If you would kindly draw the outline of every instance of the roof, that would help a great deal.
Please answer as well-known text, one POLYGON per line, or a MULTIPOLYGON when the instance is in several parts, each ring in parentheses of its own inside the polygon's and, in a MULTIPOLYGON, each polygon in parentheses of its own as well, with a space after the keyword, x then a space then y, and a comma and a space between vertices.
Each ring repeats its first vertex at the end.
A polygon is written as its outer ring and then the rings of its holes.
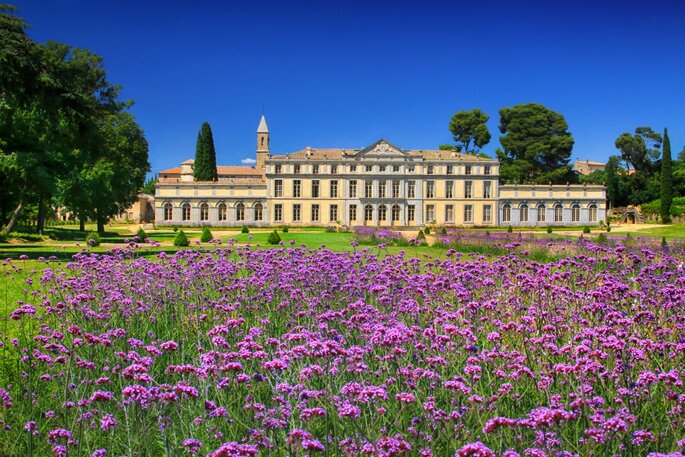
POLYGON ((262 115, 257 131, 257 133, 269 133, 269 131, 265 120, 265 116, 263 115, 262 115))
MULTIPOLYGON (((285 161, 293 159, 302 160, 306 159, 313 160, 338 160, 345 157, 352 158, 359 155, 364 155, 371 148, 357 149, 327 148, 312 148, 308 147, 289 154, 281 155, 271 155, 268 160, 285 161)), ((494 159, 487 158, 483 158, 473 155, 446 150, 402 150, 394 157, 403 156, 408 156, 418 159, 448 161, 494 161, 494 159)))
POLYGON ((172 174, 180 174, 180 169, 179 167, 175 167, 173 168, 157 172, 161 175, 172 174))
POLYGON ((260 176, 264 173, 262 170, 247 166, 217 166, 218 175, 223 176, 227 175, 246 176, 260 176))
POLYGON ((578 160, 577 158, 576 163, 580 163, 588 165, 600 166, 604 166, 607 164, 605 163, 592 161, 584 160, 578 160))

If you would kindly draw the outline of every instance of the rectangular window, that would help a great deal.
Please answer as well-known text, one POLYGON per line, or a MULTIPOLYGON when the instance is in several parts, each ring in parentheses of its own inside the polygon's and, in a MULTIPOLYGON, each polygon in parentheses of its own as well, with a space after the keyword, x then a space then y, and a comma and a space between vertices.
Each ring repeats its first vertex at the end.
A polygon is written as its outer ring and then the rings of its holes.
POLYGON ((491 166, 489 165, 485 165, 484 168, 484 175, 490 175, 491 173, 491 166))
POLYGON ((282 166, 281 164, 277 164, 276 166, 275 164, 275 174, 281 174, 282 172, 282 166))
POLYGON ((471 181, 465 181, 465 187, 464 198, 472 198, 472 194, 473 182, 471 181))
POLYGON ((399 198, 400 194, 400 182, 398 181, 392 181, 392 198, 399 198))
POLYGON ((426 208, 426 222, 431 222, 435 221, 435 206, 433 205, 427 205, 426 208))
POLYGON ((454 206, 452 205, 446 205, 445 210, 445 221, 448 223, 454 223, 454 206))
POLYGON ((299 204, 294 204, 293 207, 293 221, 296 222, 300 222, 301 220, 301 205, 299 204))
POLYGON ((471 175, 472 173, 472 167, 470 165, 466 165, 465 168, 465 174, 467 175, 471 175))
POLYGON ((426 191, 426 198, 434 198, 435 188, 435 182, 433 181, 429 181, 427 182, 426 191))
POLYGON ((415 198, 416 192, 416 185, 415 181, 408 181, 408 197, 406 198, 415 198))
POLYGON ((311 194, 313 198, 318 198, 320 194, 319 189, 319 180, 313 180, 312 183, 312 190, 311 194))
POLYGON ((338 196, 338 181, 336 180, 330 182, 330 197, 333 198, 337 198, 338 196))
POLYGON ((283 213, 282 204, 275 204, 274 207, 274 220, 277 221, 282 221, 283 219, 283 213))
POLYGON ((276 180, 275 181, 275 197, 282 197, 283 195, 283 181, 280 179, 276 180))
POLYGON ((511 221, 511 205, 507 204, 505 204, 502 209, 502 222, 506 223, 510 223, 511 221))
POLYGON ((473 221, 473 209, 472 205, 465 205, 464 210, 464 222, 467 223, 472 223, 473 221))
POLYGON ((453 194, 454 182, 452 181, 447 181, 446 184, 445 197, 449 199, 453 198, 453 194))
POLYGON ((379 172, 385 172, 386 170, 386 166, 384 165, 380 165, 379 168, 379 172))
POLYGON ((320 208, 319 204, 313 204, 311 208, 311 220, 314 222, 318 222, 320 217, 320 208))
POLYGON ((255 221, 262 221, 263 219, 263 207, 261 203, 257 203, 254 208, 254 217, 255 221))
POLYGON ((351 180, 353 181, 349 181, 349 197, 352 198, 356 198, 357 182, 356 180, 351 180))
POLYGON ((398 165, 393 165, 393 172, 397 173, 398 172, 400 171, 400 166, 398 165))
POLYGON ((430 175, 434 174, 434 166, 432 165, 428 165, 427 168, 427 174, 430 175))
POLYGON ((329 217, 329 221, 332 222, 337 222, 338 218, 338 205, 335 204, 330 206, 329 217))
POLYGON ((373 171, 373 166, 371 165, 366 165, 365 169, 367 173, 368 171, 369 173, 373 171))
POLYGON ((492 221, 492 206, 488 204, 483 206, 483 222, 486 223, 491 223, 492 221))
POLYGON ((301 165, 298 164, 294 165, 294 174, 300 174, 300 166, 301 165))
POLYGON ((413 222, 415 219, 415 205, 408 205, 407 216, 409 222, 413 222))
POLYGON ((579 222, 580 220, 580 206, 575 204, 572 207, 572 222, 579 222))
POLYGON ((299 180, 294 180, 293 183, 293 197, 296 198, 300 198, 301 196, 301 181, 299 180))
POLYGON ((597 206, 593 204, 594 205, 591 205, 589 209, 590 213, 589 216, 590 222, 597 222, 597 206))
POLYGON ((353 173, 357 171, 357 166, 356 164, 352 164, 351 166, 350 164, 350 172, 354 172, 353 173))
POLYGON ((546 218, 546 208, 543 204, 537 206, 537 222, 545 222, 546 218))
POLYGON ((371 181, 365 181, 365 198, 372 198, 372 192, 373 182, 371 181))
POLYGON ((357 220, 357 206, 355 205, 350 205, 349 210, 349 219, 350 223, 351 223, 357 220))
POLYGON ((312 168, 312 174, 319 174, 319 165, 313 165, 312 168))
POLYGON ((492 193, 491 190, 492 186, 492 182, 490 181, 484 181, 483 184, 483 198, 487 198, 487 199, 491 198, 492 193))
POLYGON ((335 164, 331 165, 331 174, 337 174, 337 166, 338 165, 335 164))
POLYGON ((447 165, 446 170, 446 174, 448 175, 452 175, 453 173, 453 166, 451 165, 447 165))
POLYGON ((378 194, 379 198, 386 198, 386 182, 384 181, 379 181, 378 186, 378 194))
POLYGON ((408 166, 407 171, 407 173, 414 173, 415 171, 415 167, 413 166, 408 166))

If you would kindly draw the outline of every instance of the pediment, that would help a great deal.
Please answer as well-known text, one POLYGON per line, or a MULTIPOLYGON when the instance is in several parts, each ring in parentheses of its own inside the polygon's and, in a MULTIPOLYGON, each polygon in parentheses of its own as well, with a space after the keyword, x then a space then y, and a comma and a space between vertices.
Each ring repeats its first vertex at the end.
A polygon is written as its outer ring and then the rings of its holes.
POLYGON ((383 139, 382 139, 363 149, 356 154, 357 157, 392 158, 394 157, 401 158, 407 157, 408 153, 402 149, 383 139))

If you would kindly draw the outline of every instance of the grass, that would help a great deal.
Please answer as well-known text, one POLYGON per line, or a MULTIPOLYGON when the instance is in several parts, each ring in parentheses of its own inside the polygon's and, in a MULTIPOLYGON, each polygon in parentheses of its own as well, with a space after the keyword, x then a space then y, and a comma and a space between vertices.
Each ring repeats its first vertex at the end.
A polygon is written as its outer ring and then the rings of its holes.
POLYGON ((685 224, 671 224, 666 226, 655 227, 639 229, 631 232, 621 231, 621 227, 612 226, 611 235, 626 235, 629 233, 633 236, 641 236, 656 237, 660 238, 665 236, 668 240, 670 238, 685 239, 685 224))

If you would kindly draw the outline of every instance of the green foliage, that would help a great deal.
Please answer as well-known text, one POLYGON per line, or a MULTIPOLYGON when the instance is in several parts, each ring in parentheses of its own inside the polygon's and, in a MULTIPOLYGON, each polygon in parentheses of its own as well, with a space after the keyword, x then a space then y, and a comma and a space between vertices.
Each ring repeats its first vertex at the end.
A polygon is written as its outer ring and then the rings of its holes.
POLYGON ((606 243, 608 239, 606 235, 603 233, 599 233, 599 234, 597 237, 596 242, 600 244, 606 243))
POLYGON ((172 228, 173 232, 177 232, 178 231, 178 227, 177 226, 173 226, 172 228))
POLYGON ((509 225, 507 229, 508 234, 509 233, 512 233, 513 231, 513 229, 511 225, 509 225))
POLYGON ((438 233, 442 235, 447 235, 447 229, 445 227, 441 227, 437 230, 437 234, 438 233))
POLYGON ((500 178, 501 182, 520 183, 557 183, 576 182, 576 175, 572 170, 569 162, 574 141, 564 117, 540 104, 530 103, 500 110, 500 122, 499 129, 502 134, 500 141, 502 148, 497 150, 497 158, 501 161, 500 178))
POLYGON ((282 231, 283 233, 287 233, 289 232, 289 228, 287 226, 283 226, 282 231))
POLYGON ((276 245, 280 243, 281 242, 281 238, 275 229, 269 235, 267 239, 267 242, 272 245, 276 245))
POLYGON ((155 189, 157 181, 157 175, 154 176, 154 177, 147 180, 143 186, 140 191, 145 194, 154 195, 155 193, 155 189))
POLYGON ((549 234, 551 234, 553 231, 551 226, 547 226, 546 232, 549 234))
POLYGON ((583 234, 590 234, 591 232, 590 228, 588 226, 584 226, 583 229, 583 234))
POLYGON ((332 233, 336 232, 336 227, 334 226, 328 226, 325 228, 325 232, 328 233, 332 233))
POLYGON ((477 108, 470 111, 460 111, 453 115, 450 122, 449 127, 454 139, 458 144, 459 149, 466 153, 473 153, 490 142, 491 135, 486 124, 489 119, 487 114, 477 108))
POLYGON ((607 173, 606 166, 604 170, 593 170, 590 174, 586 175, 579 175, 579 183, 583 184, 587 183, 588 184, 592 184, 599 185, 607 183, 607 173))
POLYGON ((180 230, 174 239, 174 246, 179 247, 185 247, 189 246, 189 241, 186 235, 183 230, 180 230))
POLYGON ((209 228, 205 226, 202 230, 200 241, 204 243, 206 243, 212 240, 213 236, 209 228))
POLYGON ((670 223, 671 221, 670 213, 672 204, 674 190, 673 187, 673 171, 670 144, 670 142, 667 129, 664 129, 663 142, 663 148, 661 168, 661 197, 660 214, 661 218, 664 223, 670 223))
POLYGON ((424 231, 425 235, 430 235, 431 231, 429 227, 425 227, 424 231))
POLYGON ((639 127, 635 129, 635 135, 625 132, 620 135, 615 142, 616 148, 621 152, 621 156, 624 161, 633 167, 636 172, 644 175, 649 176, 656 172, 655 166, 660 154, 662 139, 661 135, 655 132, 649 127, 639 127))
POLYGON ((666 240, 665 236, 663 236, 661 242, 661 246, 663 247, 667 247, 668 245, 668 244, 666 240))
POLYGON ((96 247, 100 245, 101 244, 101 240, 98 233, 93 231, 94 232, 89 232, 86 236, 85 240, 87 245, 90 247, 96 247))
POLYGON ((419 241, 425 241, 426 239, 426 237, 424 231, 420 229, 419 231, 416 239, 419 241))
POLYGON ((147 238, 147 234, 143 228, 141 227, 140 227, 137 232, 136 235, 142 241, 146 239, 147 238))
POLYGON ((193 172, 196 181, 217 181, 218 177, 218 173, 216 165, 216 153, 211 128, 208 122, 204 122, 201 127, 196 144, 196 154, 193 172))
POLYGON ((245 225, 243 225, 241 229, 241 233, 249 233, 249 228, 245 225))
POLYGON ((607 195, 607 199, 614 207, 619 206, 623 206, 624 202, 623 193, 621 187, 619 174, 620 164, 620 157, 616 156, 610 156, 605 167, 607 195))

